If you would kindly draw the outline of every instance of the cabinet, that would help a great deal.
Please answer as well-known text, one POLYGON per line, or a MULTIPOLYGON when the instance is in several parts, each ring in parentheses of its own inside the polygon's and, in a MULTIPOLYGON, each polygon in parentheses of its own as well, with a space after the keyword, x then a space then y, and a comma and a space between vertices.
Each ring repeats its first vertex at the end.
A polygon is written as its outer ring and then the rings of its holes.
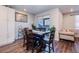
POLYGON ((15 10, 10 8, 8 8, 8 14, 7 18, 8 16, 7 24, 8 34, 8 38, 7 36, 8 40, 8 43, 10 43, 14 41, 15 39, 15 10))
POLYGON ((0 6, 0 45, 2 45, 6 43, 7 43, 7 11, 6 7, 0 6))
POLYGON ((15 40, 15 10, 14 9, 10 9, 10 8, 4 6, 0 6, 0 46, 11 43, 12 42, 15 40))

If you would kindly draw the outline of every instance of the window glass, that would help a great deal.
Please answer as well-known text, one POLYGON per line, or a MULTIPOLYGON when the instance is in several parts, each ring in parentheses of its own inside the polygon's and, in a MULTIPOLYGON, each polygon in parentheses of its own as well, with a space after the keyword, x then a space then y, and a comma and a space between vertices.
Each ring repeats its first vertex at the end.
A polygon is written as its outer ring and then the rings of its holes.
POLYGON ((79 15, 74 16, 76 17, 75 24, 75 28, 78 29, 79 29, 79 15))

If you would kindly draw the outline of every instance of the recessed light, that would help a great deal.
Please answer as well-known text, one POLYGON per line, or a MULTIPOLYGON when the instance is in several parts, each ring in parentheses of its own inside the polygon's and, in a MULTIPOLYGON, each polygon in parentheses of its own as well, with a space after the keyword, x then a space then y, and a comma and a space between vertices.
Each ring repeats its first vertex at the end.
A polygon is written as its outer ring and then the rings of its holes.
POLYGON ((23 10, 26 11, 26 9, 23 10))
POLYGON ((70 10, 70 12, 73 12, 74 11, 72 7, 70 10))

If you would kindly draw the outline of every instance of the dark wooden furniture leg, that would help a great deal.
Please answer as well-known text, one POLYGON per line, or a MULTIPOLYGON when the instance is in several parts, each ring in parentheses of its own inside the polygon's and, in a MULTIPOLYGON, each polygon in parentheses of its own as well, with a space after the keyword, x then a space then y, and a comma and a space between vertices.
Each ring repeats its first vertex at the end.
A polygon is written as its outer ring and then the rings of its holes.
POLYGON ((25 45, 25 36, 23 39, 23 48, 25 45))
POLYGON ((28 48, 28 43, 26 43, 26 50, 28 50, 29 46, 28 48))
POLYGON ((52 42, 52 47, 54 53, 54 46, 52 42))
POLYGON ((49 44, 49 54, 50 52, 50 42, 49 44))

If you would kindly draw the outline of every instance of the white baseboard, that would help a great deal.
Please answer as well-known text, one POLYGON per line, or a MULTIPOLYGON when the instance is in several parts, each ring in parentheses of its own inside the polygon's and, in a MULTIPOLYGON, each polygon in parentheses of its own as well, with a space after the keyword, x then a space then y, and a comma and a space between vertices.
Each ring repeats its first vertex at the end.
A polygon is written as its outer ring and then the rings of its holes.
POLYGON ((0 47, 3 46, 13 43, 15 40, 8 40, 10 41, 0 42, 0 47))

